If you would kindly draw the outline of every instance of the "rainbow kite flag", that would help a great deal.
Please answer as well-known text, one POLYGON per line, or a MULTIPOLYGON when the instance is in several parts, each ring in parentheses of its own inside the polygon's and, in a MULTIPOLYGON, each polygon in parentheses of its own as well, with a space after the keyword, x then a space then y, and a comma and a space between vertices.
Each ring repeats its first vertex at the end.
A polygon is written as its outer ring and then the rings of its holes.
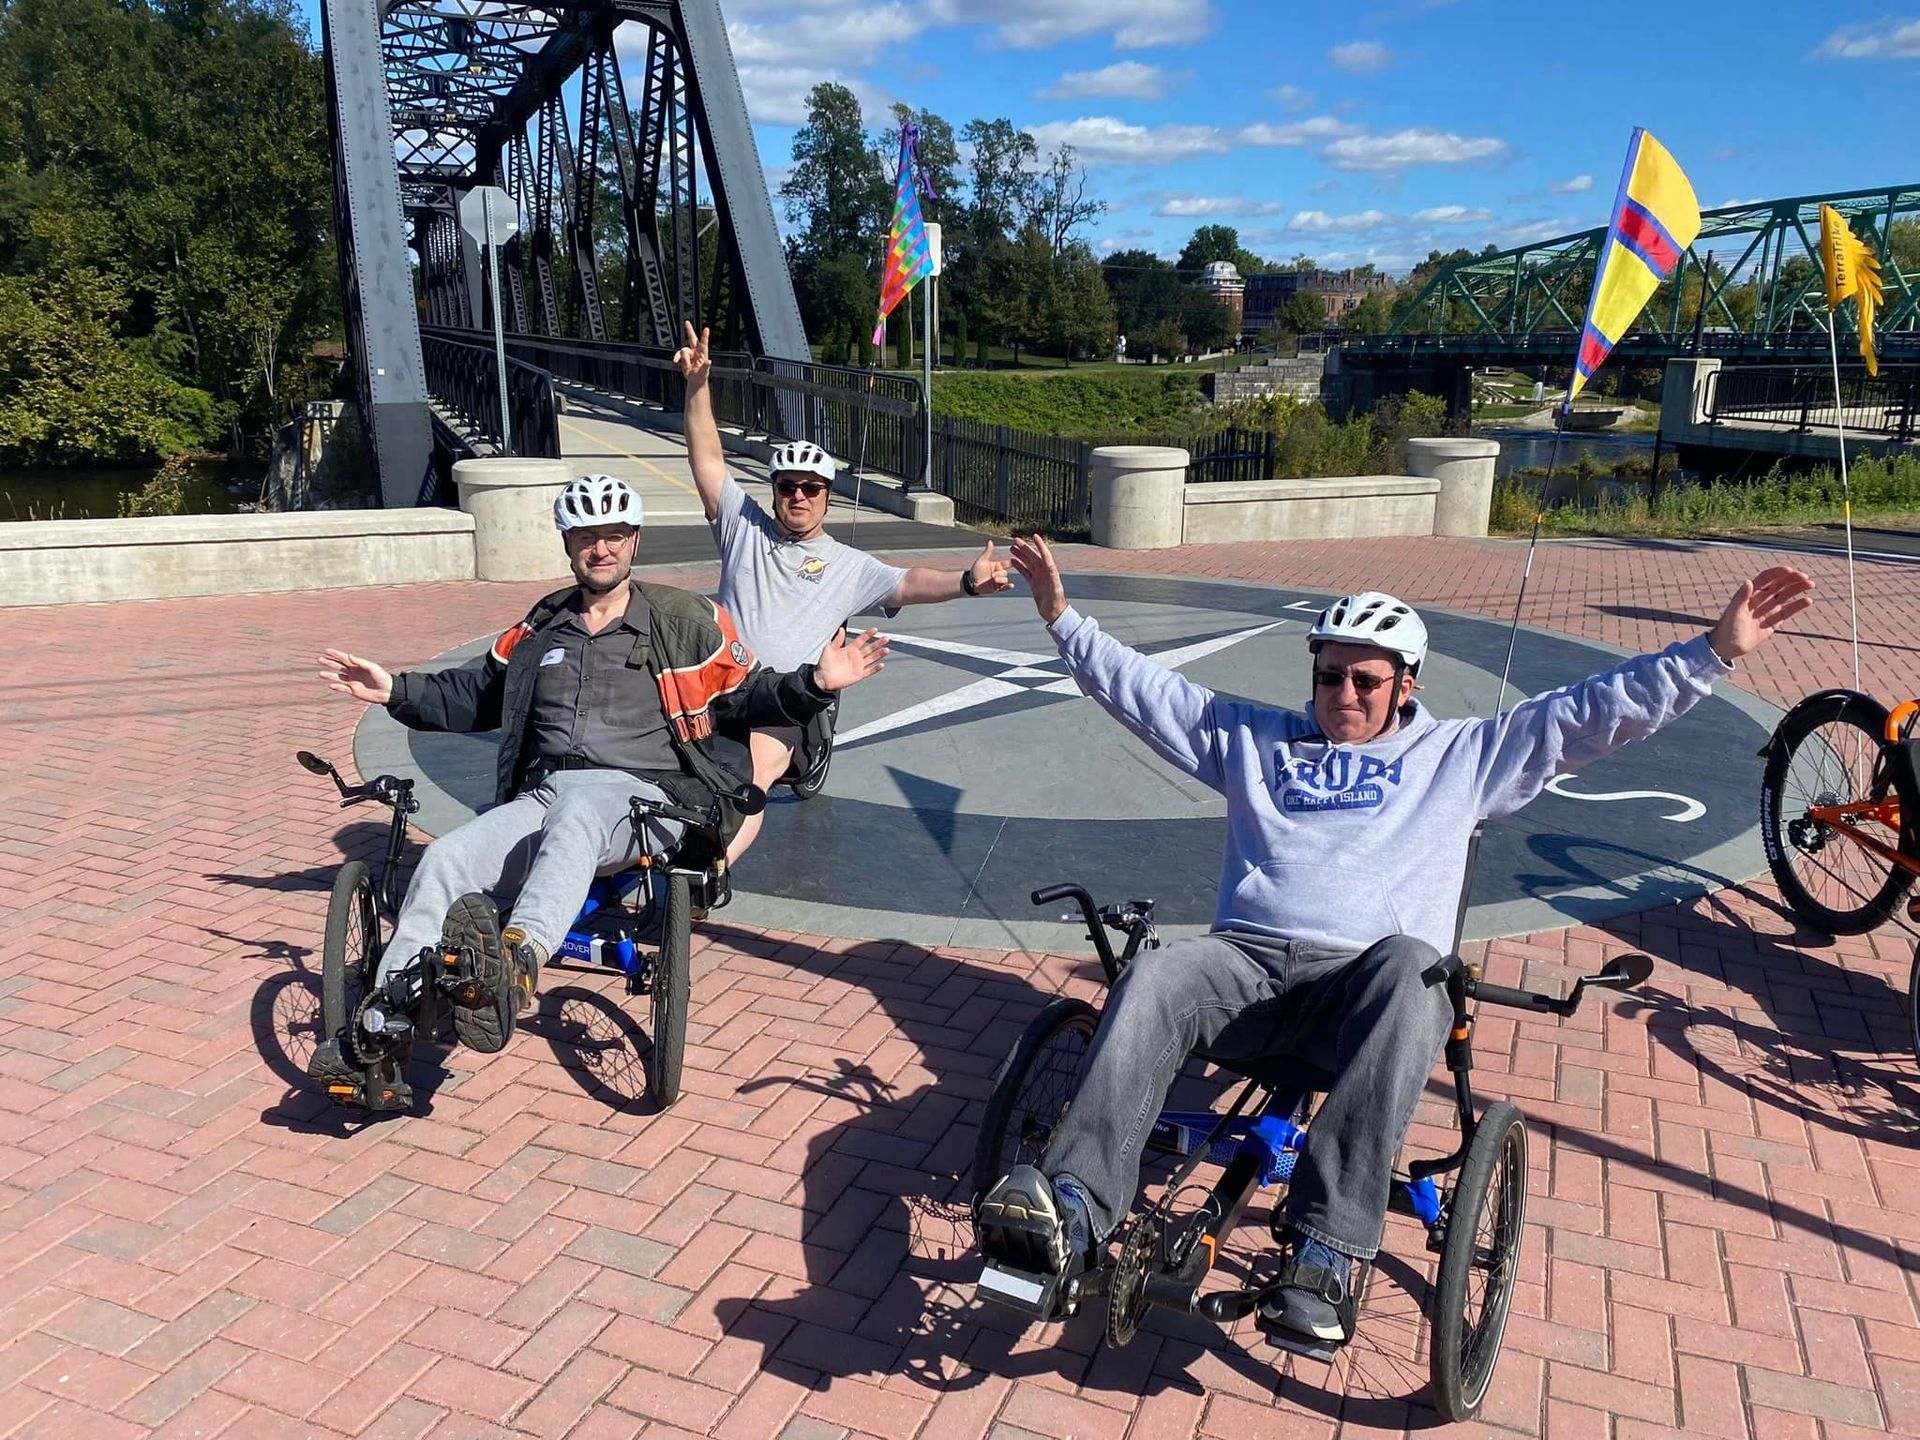
POLYGON ((878 317, 871 341, 876 347, 883 344, 886 319, 919 281, 932 273, 932 260, 928 236, 921 212, 920 197, 923 189, 928 199, 937 199, 919 172, 916 152, 918 127, 908 122, 902 129, 893 208, 884 266, 878 317))
POLYGON ((1569 407, 1640 313, 1660 283, 1671 274, 1700 231, 1699 206, 1689 181, 1668 151, 1645 129, 1634 129, 1611 222, 1603 242, 1573 374, 1563 409, 1569 407))

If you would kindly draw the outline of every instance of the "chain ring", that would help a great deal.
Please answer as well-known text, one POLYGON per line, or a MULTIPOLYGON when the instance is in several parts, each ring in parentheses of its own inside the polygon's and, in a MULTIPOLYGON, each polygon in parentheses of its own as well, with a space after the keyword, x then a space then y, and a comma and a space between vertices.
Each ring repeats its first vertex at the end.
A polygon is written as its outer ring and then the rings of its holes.
POLYGON ((1151 1220, 1143 1216, 1129 1223, 1110 1276, 1105 1335, 1108 1346, 1117 1349, 1126 1346, 1135 1336, 1146 1311, 1145 1294, 1146 1282, 1158 1250, 1158 1232, 1151 1220))

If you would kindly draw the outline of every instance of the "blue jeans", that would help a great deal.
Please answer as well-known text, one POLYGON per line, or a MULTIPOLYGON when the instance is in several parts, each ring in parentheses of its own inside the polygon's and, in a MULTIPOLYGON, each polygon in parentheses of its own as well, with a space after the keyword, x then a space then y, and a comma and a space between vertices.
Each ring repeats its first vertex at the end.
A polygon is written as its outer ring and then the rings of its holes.
POLYGON ((1453 1017, 1443 981, 1424 978, 1440 957, 1428 943, 1393 935, 1356 954, 1241 933, 1218 932, 1139 953, 1114 988, 1095 1035, 1083 1083, 1041 1161, 1045 1175, 1076 1181, 1088 1199, 1096 1232, 1106 1237, 1123 1221, 1135 1196, 1145 1138, 1189 1052, 1228 1062, 1292 1057, 1335 1077, 1316 1111, 1287 1196, 1287 1220, 1295 1229, 1349 1255, 1370 1259, 1379 1249, 1390 1190, 1392 1166, 1453 1017))

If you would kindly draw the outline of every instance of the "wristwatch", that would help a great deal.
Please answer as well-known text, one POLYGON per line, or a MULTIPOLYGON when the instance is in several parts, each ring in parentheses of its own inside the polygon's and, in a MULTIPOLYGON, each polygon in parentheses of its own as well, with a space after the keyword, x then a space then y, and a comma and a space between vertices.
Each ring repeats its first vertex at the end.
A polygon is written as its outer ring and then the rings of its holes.
POLYGON ((977 596, 979 592, 970 568, 963 570, 961 582, 964 593, 968 596, 977 596))

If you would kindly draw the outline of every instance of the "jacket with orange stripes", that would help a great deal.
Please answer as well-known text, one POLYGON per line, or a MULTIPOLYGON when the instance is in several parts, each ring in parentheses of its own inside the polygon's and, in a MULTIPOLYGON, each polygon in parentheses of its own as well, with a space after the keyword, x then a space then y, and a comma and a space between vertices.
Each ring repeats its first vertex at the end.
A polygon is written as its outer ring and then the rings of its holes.
MULTIPOLYGON (((648 634, 637 640, 628 664, 635 681, 657 686, 682 775, 675 777, 651 776, 682 803, 702 807, 751 781, 751 762, 744 744, 716 733, 716 724, 731 721, 731 728, 803 726, 831 704, 832 695, 815 684, 811 665, 787 674, 760 667, 724 609, 705 597, 674 588, 633 581, 651 609, 648 634)), ((410 729, 447 732, 500 731, 495 803, 502 803, 522 789, 530 759, 526 752, 541 636, 560 618, 576 587, 569 587, 539 600, 523 620, 500 635, 480 659, 452 670, 396 674, 387 711, 410 729)), ((722 798, 722 837, 730 838, 742 817, 722 798)))

